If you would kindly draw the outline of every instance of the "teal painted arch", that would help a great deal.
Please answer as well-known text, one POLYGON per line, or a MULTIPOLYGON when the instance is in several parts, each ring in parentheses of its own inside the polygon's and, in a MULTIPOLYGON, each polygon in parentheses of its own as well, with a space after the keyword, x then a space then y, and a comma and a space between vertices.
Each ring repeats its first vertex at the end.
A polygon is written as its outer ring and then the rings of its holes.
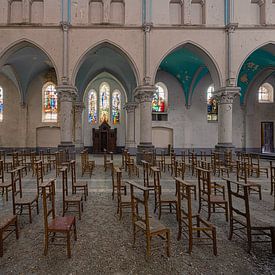
POLYGON ((251 86, 260 74, 264 71, 271 69, 271 75, 275 70, 275 43, 267 43, 259 47, 252 52, 247 57, 241 65, 239 71, 237 75, 237 86, 240 87, 240 103, 243 105, 245 102, 245 98, 246 98, 251 86))
MULTIPOLYGON (((167 53, 160 63, 158 69, 169 73, 175 77, 180 83, 184 93, 185 101, 187 106, 190 105, 192 96, 196 87, 204 77, 209 73, 214 83, 215 89, 219 89, 221 86, 221 79, 220 72, 214 60, 205 50, 191 42, 187 42, 179 46, 178 46, 167 53)), ((157 71, 154 78, 156 78, 157 71)))

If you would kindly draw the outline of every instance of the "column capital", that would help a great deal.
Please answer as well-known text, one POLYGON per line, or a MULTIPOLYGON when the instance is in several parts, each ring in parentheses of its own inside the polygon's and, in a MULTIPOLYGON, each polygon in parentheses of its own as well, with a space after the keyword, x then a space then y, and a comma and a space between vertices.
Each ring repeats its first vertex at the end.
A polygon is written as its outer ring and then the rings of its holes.
POLYGON ((156 92, 156 88, 155 85, 140 85, 142 86, 138 86, 134 91, 134 96, 140 103, 143 102, 151 102, 153 98, 154 93, 156 92))
POLYGON ((68 32, 68 31, 71 26, 71 24, 69 22, 65 21, 61 21, 60 24, 61 27, 64 32, 68 32))
POLYGON ((62 102, 73 102, 76 98, 77 94, 77 90, 76 87, 67 85, 59 85, 61 86, 57 86, 56 89, 58 93, 58 97, 61 103, 62 102))
POLYGON ((151 30, 153 26, 153 23, 149 23, 147 22, 143 24, 142 27, 142 28, 145 33, 149 33, 151 30))
POLYGON ((126 103, 125 104, 123 108, 128 112, 126 113, 129 113, 134 112, 138 104, 137 102, 128 102, 126 103))
POLYGON ((234 33, 235 29, 238 28, 238 23, 230 23, 225 26, 225 31, 229 33, 234 33))
POLYGON ((224 87, 222 88, 221 88, 217 91, 214 92, 213 95, 217 100, 218 104, 233 104, 234 99, 239 95, 240 95, 240 88, 238 87, 224 87))
POLYGON ((85 107, 84 103, 81 101, 76 101, 74 104, 76 114, 77 113, 82 113, 82 112, 85 107))

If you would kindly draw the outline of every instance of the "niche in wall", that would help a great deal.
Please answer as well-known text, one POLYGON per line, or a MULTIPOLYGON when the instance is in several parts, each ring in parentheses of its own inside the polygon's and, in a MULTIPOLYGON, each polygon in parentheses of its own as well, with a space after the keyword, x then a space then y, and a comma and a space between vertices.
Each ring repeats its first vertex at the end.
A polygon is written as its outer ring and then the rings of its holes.
POLYGON ((178 25, 182 24, 182 4, 181 0, 171 0, 169 4, 170 22, 170 24, 174 25, 178 25))
POLYGON ((153 127, 152 130, 152 141, 155 147, 160 148, 167 148, 169 143, 170 144, 173 145, 173 129, 164 127, 153 127))
POLYGON ((44 20, 44 1, 42 0, 33 0, 31 3, 31 23, 40 23, 42 24, 44 20))
POLYGON ((22 23, 23 21, 23 5, 22 0, 14 0, 10 2, 9 9, 9 22, 12 23, 22 23))
POLYGON ((119 24, 124 24, 125 22, 125 5, 123 0, 113 0, 111 1, 110 12, 110 23, 119 24))
POLYGON ((97 24, 102 23, 103 19, 103 4, 102 0, 91 0, 89 4, 89 23, 93 24, 97 24))

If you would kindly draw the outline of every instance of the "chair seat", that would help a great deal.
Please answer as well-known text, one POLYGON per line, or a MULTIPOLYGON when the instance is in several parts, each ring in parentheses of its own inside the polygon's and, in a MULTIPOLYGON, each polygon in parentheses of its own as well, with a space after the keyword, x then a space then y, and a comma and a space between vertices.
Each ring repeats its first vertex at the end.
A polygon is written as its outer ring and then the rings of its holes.
POLYGON ((0 188, 12 186, 12 183, 10 182, 4 182, 2 183, 1 181, 0 186, 0 188))
POLYGON ((131 203, 131 196, 129 195, 122 195, 121 198, 121 202, 124 203, 131 203))
POLYGON ((67 231, 71 229, 71 227, 75 222, 75 217, 73 216, 66 216, 62 217, 57 217, 50 222, 48 226, 48 230, 51 231, 67 231))
POLYGON ((0 219, 0 229, 3 229, 16 221, 16 215, 11 214, 7 214, 3 216, 1 214, 0 219))
MULTIPOLYGON (((224 203, 228 201, 224 200, 222 196, 212 195, 210 197, 210 202, 215 203, 224 203)), ((202 197, 204 200, 208 200, 208 199, 207 195, 203 195, 202 197)))
POLYGON ((177 197, 175 195, 171 194, 162 194, 161 197, 161 201, 164 202, 175 202, 177 201, 177 197))
POLYGON ((15 198, 15 204, 31 204, 36 201, 38 200, 38 196, 36 195, 37 196, 30 197, 28 196, 20 198, 15 198))
POLYGON ((245 183, 249 186, 254 187, 260 187, 261 185, 261 184, 251 181, 247 181, 247 183, 245 183))
POLYGON ((75 194, 77 195, 73 195, 65 196, 65 201, 68 202, 77 202, 82 200, 82 195, 75 194))
MULTIPOLYGON (((149 219, 149 223, 150 227, 149 229, 151 234, 154 233, 161 231, 167 230, 167 228, 158 220, 154 218, 150 217, 149 219)), ((146 230, 146 225, 144 221, 143 221, 140 220, 135 222, 136 226, 140 227, 142 230, 146 230)))
POLYGON ((83 187, 84 188, 88 186, 88 183, 86 182, 75 182, 73 185, 73 187, 79 187, 79 188, 83 187))

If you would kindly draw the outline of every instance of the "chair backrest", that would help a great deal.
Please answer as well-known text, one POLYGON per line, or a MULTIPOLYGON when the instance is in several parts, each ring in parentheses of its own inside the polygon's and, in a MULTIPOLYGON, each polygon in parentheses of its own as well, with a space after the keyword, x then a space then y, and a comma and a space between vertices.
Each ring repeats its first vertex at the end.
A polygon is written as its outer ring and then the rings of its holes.
POLYGON ((177 197, 178 209, 180 210, 178 214, 179 214, 178 218, 181 222, 181 218, 183 218, 187 219, 188 229, 191 230, 191 234, 192 234, 192 230, 193 224, 192 219, 193 215, 192 210, 192 197, 191 199, 192 187, 193 185, 185 181, 178 177, 175 178, 176 184, 176 193, 177 197))
POLYGON ((75 182, 76 184, 76 162, 75 160, 71 160, 70 162, 71 174, 72 186, 75 182))
POLYGON ((60 170, 62 174, 62 188, 63 202, 65 201, 65 197, 68 196, 68 168, 66 167, 62 167, 60 170))
POLYGON ((4 165, 5 165, 5 161, 6 153, 4 150, 0 150, 0 160, 3 160, 4 161, 4 165))
POLYGON ((228 199, 229 204, 229 208, 230 220, 234 219, 234 218, 239 216, 242 220, 245 220, 247 228, 247 230, 251 230, 250 210, 249 205, 249 192, 248 188, 250 188, 244 183, 237 182, 229 179, 227 179, 228 199))
POLYGON ((149 186, 149 163, 147 161, 143 160, 141 160, 142 165, 143 169, 143 176, 144 182, 144 186, 149 186))
POLYGON ((131 199, 132 213, 132 218, 133 224, 137 222, 142 222, 145 226, 146 231, 146 235, 149 235, 150 231, 149 214, 149 207, 148 202, 149 192, 149 188, 143 186, 133 181, 127 181, 127 182, 130 186, 131 199), (142 209, 140 209, 140 206, 142 206, 142 209))
POLYGON ((150 169, 152 169, 154 181, 154 187, 156 194, 158 200, 160 201, 161 194, 161 190, 160 175, 160 169, 157 167, 153 167, 150 169))
POLYGON ((55 217, 55 179, 51 179, 46 185, 42 186, 43 207, 44 217, 44 222, 45 234, 47 234, 48 226, 48 217, 49 219, 50 215, 53 220, 55 217))
POLYGON ((205 195, 207 195, 209 201, 210 201, 211 191, 211 170, 209 170, 197 167, 198 176, 198 180, 199 194, 200 196, 205 195))
POLYGON ((35 166, 35 170, 37 182, 37 191, 39 195, 39 185, 43 183, 43 167, 42 160, 38 160, 40 161, 36 161, 34 164, 35 166))
POLYGON ((3 184, 4 181, 4 161, 2 160, 0 160, 0 179, 3 184))
POLYGON ((248 173, 249 175, 248 167, 249 167, 247 163, 245 162, 237 161, 237 181, 243 180, 246 184, 247 183, 248 173))
POLYGON ((114 180, 116 183, 117 188, 116 188, 117 190, 118 202, 122 201, 121 200, 121 186, 122 176, 122 172, 120 168, 116 167, 114 167, 113 170, 113 176, 114 180))
POLYGON ((15 203, 15 198, 19 193, 20 198, 22 198, 22 168, 17 168, 10 171, 11 175, 12 189, 12 193, 13 211, 14 215, 16 214, 15 203))

